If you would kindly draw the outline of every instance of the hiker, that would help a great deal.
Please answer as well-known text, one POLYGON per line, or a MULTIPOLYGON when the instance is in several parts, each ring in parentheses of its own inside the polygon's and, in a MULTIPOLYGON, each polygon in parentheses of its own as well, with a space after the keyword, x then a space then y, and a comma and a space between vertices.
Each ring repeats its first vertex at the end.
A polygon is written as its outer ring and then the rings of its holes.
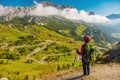
POLYGON ((85 43, 81 46, 81 50, 80 52, 77 48, 76 51, 76 53, 82 56, 82 61, 83 71, 83 75, 89 75, 90 73, 90 67, 91 59, 91 55, 90 54, 94 52, 94 48, 92 44, 90 42, 90 36, 85 36, 84 39, 85 43))

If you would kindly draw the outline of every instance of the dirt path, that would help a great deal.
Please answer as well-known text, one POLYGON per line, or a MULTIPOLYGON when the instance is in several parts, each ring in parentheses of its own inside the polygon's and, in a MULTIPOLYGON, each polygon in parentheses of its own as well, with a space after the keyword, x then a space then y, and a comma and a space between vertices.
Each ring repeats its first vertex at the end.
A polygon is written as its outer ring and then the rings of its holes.
POLYGON ((17 46, 13 46, 8 49, 12 52, 16 49, 19 48, 27 47, 31 47, 32 46, 32 47, 36 46, 40 46, 41 44, 34 45, 29 45, 23 44, 25 45, 17 46))
POLYGON ((58 54, 53 54, 47 55, 41 58, 40 62, 41 64, 45 64, 46 63, 45 59, 49 58, 47 57, 56 56, 60 56, 67 55, 67 53, 65 54, 60 53, 58 54))
POLYGON ((120 64, 97 64, 93 66, 91 66, 91 72, 89 76, 82 76, 83 72, 82 74, 82 69, 78 69, 73 71, 71 71, 61 76, 55 76, 48 79, 49 80, 120 80, 120 64))
POLYGON ((49 41, 45 41, 47 42, 41 43, 45 45, 41 48, 39 47, 36 48, 36 50, 35 48, 33 52, 29 53, 26 57, 26 59, 35 61, 36 62, 41 63, 41 62, 34 58, 29 57, 36 53, 46 48, 47 46, 48 45, 52 43, 49 41))
POLYGON ((10 44, 8 43, 0 43, 0 48, 2 48, 2 49, 8 46, 10 44))

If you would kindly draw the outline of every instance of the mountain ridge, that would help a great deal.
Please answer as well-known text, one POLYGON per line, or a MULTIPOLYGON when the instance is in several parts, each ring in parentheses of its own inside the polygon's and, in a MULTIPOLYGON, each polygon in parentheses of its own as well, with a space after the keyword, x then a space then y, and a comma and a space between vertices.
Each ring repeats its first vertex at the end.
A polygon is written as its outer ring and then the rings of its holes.
POLYGON ((108 17, 106 18, 113 19, 120 19, 120 14, 111 14, 105 17, 108 17))
POLYGON ((58 9, 58 10, 62 10, 67 8, 70 9, 70 8, 73 8, 70 6, 69 5, 56 5, 50 2, 41 2, 41 3, 34 4, 33 6, 30 6, 30 7, 16 7, 16 8, 13 8, 13 7, 3 7, 2 5, 0 6, 2 8, 3 11, 5 10, 5 11, 7 11, 7 13, 3 12, 3 14, 0 15, 1 20, 8 21, 12 20, 13 18, 15 18, 15 17, 25 17, 25 16, 30 16, 30 11, 34 10, 38 5, 41 5, 43 8, 46 8, 46 7, 52 7, 58 9), (5 13, 5 14, 4 14, 5 13))

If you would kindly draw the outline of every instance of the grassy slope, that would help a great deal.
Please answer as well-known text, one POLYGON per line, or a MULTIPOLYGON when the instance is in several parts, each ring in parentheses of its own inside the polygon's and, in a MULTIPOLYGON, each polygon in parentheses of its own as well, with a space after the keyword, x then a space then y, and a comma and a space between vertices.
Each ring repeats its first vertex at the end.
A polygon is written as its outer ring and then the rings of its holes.
MULTIPOLYGON (((52 42, 56 42, 58 47, 64 46, 62 45, 69 47, 67 48, 72 48, 73 51, 74 51, 76 47, 79 48, 82 42, 80 41, 74 41, 77 40, 82 40, 82 38, 84 35, 89 34, 92 36, 93 36, 93 33, 94 29, 89 30, 90 29, 88 28, 87 28, 83 25, 81 25, 75 24, 66 20, 65 21, 59 20, 55 20, 51 18, 49 19, 48 20, 48 24, 44 26, 40 26, 32 24, 29 24, 24 22, 20 23, 22 22, 18 19, 12 21, 9 23, 11 23, 15 26, 12 26, 12 28, 1 24, 0 26, 1 30, 0 30, 2 34, 0 34, 0 38, 1 42, 13 44, 14 43, 17 41, 21 40, 22 41, 22 45, 25 44, 30 44, 31 46, 31 48, 36 49, 31 45, 36 45, 35 42, 36 41, 38 41, 38 44, 45 41, 46 40, 51 40, 52 42), (33 36, 34 40, 28 37, 25 37, 28 36, 28 35, 33 36), (20 37, 24 37, 24 39, 20 39, 20 37), (87 31, 88 29, 89 31, 87 34, 87 31), (13 42, 10 42, 11 41, 13 42)), ((13 76, 9 78, 12 78, 12 80, 15 76, 20 78, 23 77, 23 78, 27 75, 29 76, 34 75, 39 76, 43 74, 47 74, 53 72, 55 72, 57 69, 58 64, 61 68, 64 65, 68 64, 72 65, 74 58, 75 55, 74 54, 75 52, 71 52, 73 53, 69 56, 61 56, 61 58, 60 59, 55 61, 55 60, 52 61, 47 64, 43 65, 39 64, 35 62, 34 62, 30 64, 28 63, 23 63, 27 60, 25 58, 26 55, 21 56, 21 57, 25 57, 18 60, 14 61, 10 60, 9 63, 10 64, 2 64, 2 66, 0 66, 0 75, 8 77, 8 75, 9 73, 9 76, 13 76), (21 74, 16 74, 16 72, 18 72, 21 74)), ((47 52, 49 51, 42 50, 44 51, 39 52, 35 55, 33 55, 33 57, 40 58, 43 56, 50 54, 47 52)), ((0 53, 4 53, 5 52, 9 53, 9 51, 5 51, 7 50, 5 48, 9 49, 11 46, 7 47, 3 48, 5 49, 0 49, 0 53)), ((24 47, 25 51, 25 52, 22 53, 25 54, 31 52, 25 49, 29 48, 30 47, 24 47)), ((54 54, 54 48, 56 48, 56 45, 50 46, 52 50, 51 50, 53 53, 54 54)), ((77 68, 79 64, 82 65, 78 62, 76 62, 75 64, 75 68, 77 65, 77 68)), ((17 53, 18 52, 17 49, 11 54, 17 53)), ((21 45, 19 42, 17 45, 21 45)), ((94 33, 97 32, 96 30, 94 33)), ((97 36, 100 34, 96 35, 97 36)), ((70 67, 72 67, 71 65, 70 67)))
POLYGON ((39 40, 47 40, 60 41, 64 44, 65 44, 69 45, 70 44, 68 43, 73 41, 74 43, 74 39, 72 38, 67 37, 63 36, 62 35, 55 32, 47 29, 43 27, 36 25, 27 25, 27 27, 25 28, 20 29, 8 27, 8 26, 0 24, 0 34, 1 32, 0 36, 0 40, 4 42, 7 42, 12 41, 13 42, 19 39, 20 36, 33 35, 34 36, 39 40))
POLYGON ((88 35, 92 36, 92 38, 93 38, 95 43, 100 43, 102 46, 104 44, 105 45, 108 40, 109 42, 109 39, 105 39, 109 37, 110 39, 111 37, 102 32, 100 29, 98 29, 92 25, 93 26, 89 25, 86 25, 86 23, 79 23, 75 22, 65 19, 59 19, 52 17, 53 18, 50 17, 49 19, 49 17, 45 19, 47 23, 46 25, 45 23, 44 27, 48 28, 47 29, 55 31, 65 36, 67 36, 75 39, 76 40, 82 40, 83 38, 83 36, 88 35))
POLYGON ((23 32, 13 28, 11 28, 5 25, 0 24, 0 40, 4 42, 15 41, 19 38, 18 37, 27 35, 27 34, 23 32))
MULTIPOLYGON (((34 42, 36 40, 40 41, 49 40, 54 41, 59 43, 56 43, 60 46, 63 45, 74 48, 79 46, 81 43, 80 41, 76 41, 72 38, 67 37, 63 36, 62 35, 55 32, 47 29, 41 26, 35 25, 27 25, 27 27, 24 27, 20 29, 8 27, 8 26, 0 24, 0 32, 1 32, 0 36, 1 42, 5 43, 9 43, 9 44, 13 43, 21 38, 18 38, 22 36, 26 37, 28 35, 33 35, 35 39, 35 40, 31 41, 34 42), (11 41, 13 42, 10 42, 11 41)), ((2 78, 2 76, 6 77, 10 77, 10 79, 14 79, 16 75, 16 78, 21 78, 23 79, 26 75, 31 76, 31 77, 35 75, 35 76, 39 76, 43 74, 47 74, 57 70, 56 69, 58 64, 62 67, 63 64, 69 64, 71 65, 73 61, 74 57, 74 52, 72 55, 64 57, 61 58, 58 62, 54 61, 44 65, 39 64, 35 62, 31 63, 32 64, 26 63, 25 64, 26 58, 25 60, 25 56, 21 56, 21 59, 13 61, 14 60, 10 60, 9 59, 8 64, 5 64, 7 62, 6 58, 4 61, 3 59, 4 63, 4 64, 1 64, 0 65, 0 75, 2 78)), ((0 54, 4 53, 5 52, 9 53, 9 51, 5 51, 5 50, 10 48, 11 46, 3 48, 0 49, 0 54)), ((13 53, 17 51, 13 51, 12 54, 15 54, 13 53)), ((41 56, 40 54, 37 56, 41 56)), ((33 43, 31 46, 34 45, 33 43)), ((28 42, 27 40, 26 43, 28 42)), ((19 45, 21 45, 20 43, 19 45)))

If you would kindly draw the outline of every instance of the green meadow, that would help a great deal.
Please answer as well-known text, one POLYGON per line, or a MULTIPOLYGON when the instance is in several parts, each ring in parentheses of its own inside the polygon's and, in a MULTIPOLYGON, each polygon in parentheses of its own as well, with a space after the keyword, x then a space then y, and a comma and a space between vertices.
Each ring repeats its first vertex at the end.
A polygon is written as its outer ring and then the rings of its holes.
POLYGON ((16 27, 11 26, 11 27, 6 25, 0 24, 0 48, 0 78, 5 77, 6 77, 10 80, 24 80, 41 79, 42 77, 42 76, 58 72, 64 70, 66 70, 76 68, 81 66, 81 62, 79 61, 75 61, 75 48, 80 47, 81 41, 77 41, 72 38, 64 36, 54 31, 48 29, 44 27, 36 25, 27 25, 27 27, 16 28, 16 27), (44 63, 41 62, 41 59, 46 56, 46 58, 42 60, 44 63), (31 59, 27 59, 27 56, 30 55, 29 58, 33 58, 31 59), (46 43, 47 41, 51 43, 48 44, 46 43), (38 51, 34 51, 38 49, 38 51), (33 52, 34 54, 31 53, 33 52), (39 50, 40 49, 42 50, 39 50))

